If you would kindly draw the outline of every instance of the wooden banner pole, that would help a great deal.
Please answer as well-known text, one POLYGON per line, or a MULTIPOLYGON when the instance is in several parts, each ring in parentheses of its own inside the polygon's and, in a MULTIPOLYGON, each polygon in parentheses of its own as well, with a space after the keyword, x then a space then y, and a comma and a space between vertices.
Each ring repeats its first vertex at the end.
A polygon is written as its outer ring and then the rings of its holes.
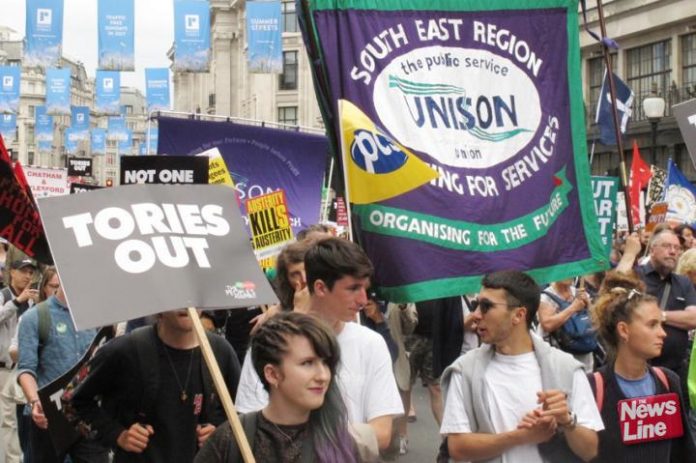
POLYGON ((216 359, 214 355, 205 331, 196 308, 188 307, 188 313, 193 322, 194 329, 199 342, 203 357, 210 372, 216 389, 221 401, 242 456, 245 463, 255 463, 255 460, 230 395, 216 359))

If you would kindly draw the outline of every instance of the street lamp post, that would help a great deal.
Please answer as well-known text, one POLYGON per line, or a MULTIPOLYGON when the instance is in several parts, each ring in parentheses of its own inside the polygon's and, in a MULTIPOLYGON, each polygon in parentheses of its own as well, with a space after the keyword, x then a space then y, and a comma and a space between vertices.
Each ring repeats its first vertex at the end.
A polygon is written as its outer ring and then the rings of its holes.
POLYGON ((651 154, 652 160, 651 164, 657 164, 657 130, 659 122, 664 115, 665 105, 665 100, 657 95, 656 89, 653 89, 653 93, 649 96, 643 99, 643 110, 651 125, 652 142, 651 145, 651 154))

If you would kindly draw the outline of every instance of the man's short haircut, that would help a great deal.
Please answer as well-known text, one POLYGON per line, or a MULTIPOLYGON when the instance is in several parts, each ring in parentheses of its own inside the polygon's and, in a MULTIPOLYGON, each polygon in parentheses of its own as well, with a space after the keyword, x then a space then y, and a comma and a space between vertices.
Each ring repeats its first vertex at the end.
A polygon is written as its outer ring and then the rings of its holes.
POLYGON ((362 278, 371 277, 373 273, 373 266, 365 252, 355 243, 339 238, 326 238, 315 243, 305 254, 305 272, 310 293, 314 293, 314 282, 321 279, 331 291, 336 281, 346 276, 351 276, 355 278, 362 278))
POLYGON ((298 232, 296 238, 298 241, 302 241, 310 235, 314 233, 319 234, 330 234, 331 232, 330 228, 324 224, 313 224, 303 229, 298 232))
POLYGON ((502 289, 506 291, 507 304, 512 308, 516 306, 524 306, 527 310, 526 321, 529 328, 536 317, 536 313, 540 303, 540 288, 531 276, 519 271, 499 271, 484 276, 482 283, 482 287, 489 289, 502 289))
POLYGON ((668 234, 675 235, 678 239, 678 235, 666 224, 659 224, 655 229, 652 234, 648 244, 648 250, 652 250, 652 248, 657 242, 660 238, 668 234))

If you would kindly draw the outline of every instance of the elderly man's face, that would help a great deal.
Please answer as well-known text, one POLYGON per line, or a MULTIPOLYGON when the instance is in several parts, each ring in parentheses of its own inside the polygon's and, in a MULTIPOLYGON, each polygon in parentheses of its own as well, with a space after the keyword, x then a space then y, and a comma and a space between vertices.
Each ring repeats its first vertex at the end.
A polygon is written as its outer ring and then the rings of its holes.
POLYGON ((681 246, 678 238, 674 233, 665 232, 658 235, 652 245, 650 252, 650 257, 652 265, 659 271, 660 270, 671 272, 676 268, 679 255, 681 251, 681 246))

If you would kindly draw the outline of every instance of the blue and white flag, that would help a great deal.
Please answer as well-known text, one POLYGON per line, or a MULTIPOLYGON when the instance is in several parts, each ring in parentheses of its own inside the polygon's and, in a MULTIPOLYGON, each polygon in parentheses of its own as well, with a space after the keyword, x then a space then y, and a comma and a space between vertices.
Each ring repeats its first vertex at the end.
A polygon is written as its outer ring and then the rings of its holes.
POLYGON ((35 110, 36 125, 35 130, 35 136, 39 153, 40 152, 51 152, 53 147, 53 139, 54 133, 53 120, 53 116, 47 114, 45 105, 41 106, 37 106, 35 110))
POLYGON ((71 127, 67 127, 64 132, 64 149, 67 154, 76 154, 78 150, 78 144, 80 140, 80 136, 75 129, 71 127))
POLYGON ((677 167, 675 163, 670 159, 668 163, 668 173, 665 188, 665 196, 664 200, 668 205, 667 220, 674 220, 696 226, 696 188, 691 183, 677 167))
POLYGON ((207 72, 209 68, 210 54, 210 9, 208 0, 174 0, 175 42, 175 49, 174 70, 190 72, 207 72))
POLYGON ((126 71, 134 71, 134 0, 98 0, 98 44, 99 68, 103 70, 126 71))
POLYGON ((108 128, 107 138, 110 140, 122 141, 128 138, 125 118, 122 116, 116 116, 114 117, 109 117, 108 120, 107 130, 108 128))
POLYGON ((63 0, 26 0, 26 43, 24 52, 23 65, 30 67, 38 66, 45 68, 57 65, 61 55, 63 24, 63 0))
POLYGON ((104 71, 96 70, 96 85, 95 112, 102 113, 109 115, 115 115, 119 114, 120 95, 120 73, 116 71, 104 71))
POLYGON ((106 152, 106 130, 102 128, 92 128, 91 131, 91 149, 92 155, 104 155, 106 152))
POLYGON ((156 154, 158 147, 158 142, 159 130, 157 126, 151 126, 149 129, 149 136, 146 141, 146 154, 156 154))
POLYGON ((89 107, 85 106, 71 106, 71 126, 74 136, 80 141, 89 139, 90 115, 89 107))
POLYGON ((146 93, 147 109, 148 113, 160 110, 166 110, 170 108, 169 68, 145 68, 146 84, 146 93))
POLYGON ((128 129, 125 129, 125 135, 118 143, 118 149, 119 155, 130 155, 132 152, 132 130, 128 129))
POLYGON ((279 0, 271 1, 246 1, 246 22, 248 42, 248 68, 251 73, 282 73, 282 41, 281 18, 281 5, 279 0))
POLYGON ((70 115, 70 95, 71 73, 69 68, 62 69, 51 68, 46 71, 46 100, 47 114, 56 115, 70 115))
POLYGON ((12 113, 8 113, 6 114, 0 114, 0 133, 5 141, 6 145, 8 145, 15 140, 17 132, 16 119, 16 114, 12 113))
MULTIPOLYGON (((600 142, 605 145, 616 145, 616 136, 614 128, 611 99, 607 74, 605 70, 603 82, 600 92, 599 102, 598 102, 595 122, 599 125, 600 135, 600 142)), ((629 119, 631 118, 634 95, 633 90, 629 87, 614 73, 614 80, 616 92, 617 104, 617 113, 622 135, 626 132, 629 119)))
POLYGON ((21 79, 21 70, 20 66, 0 66, 0 113, 17 113, 19 108, 20 83, 21 79))

